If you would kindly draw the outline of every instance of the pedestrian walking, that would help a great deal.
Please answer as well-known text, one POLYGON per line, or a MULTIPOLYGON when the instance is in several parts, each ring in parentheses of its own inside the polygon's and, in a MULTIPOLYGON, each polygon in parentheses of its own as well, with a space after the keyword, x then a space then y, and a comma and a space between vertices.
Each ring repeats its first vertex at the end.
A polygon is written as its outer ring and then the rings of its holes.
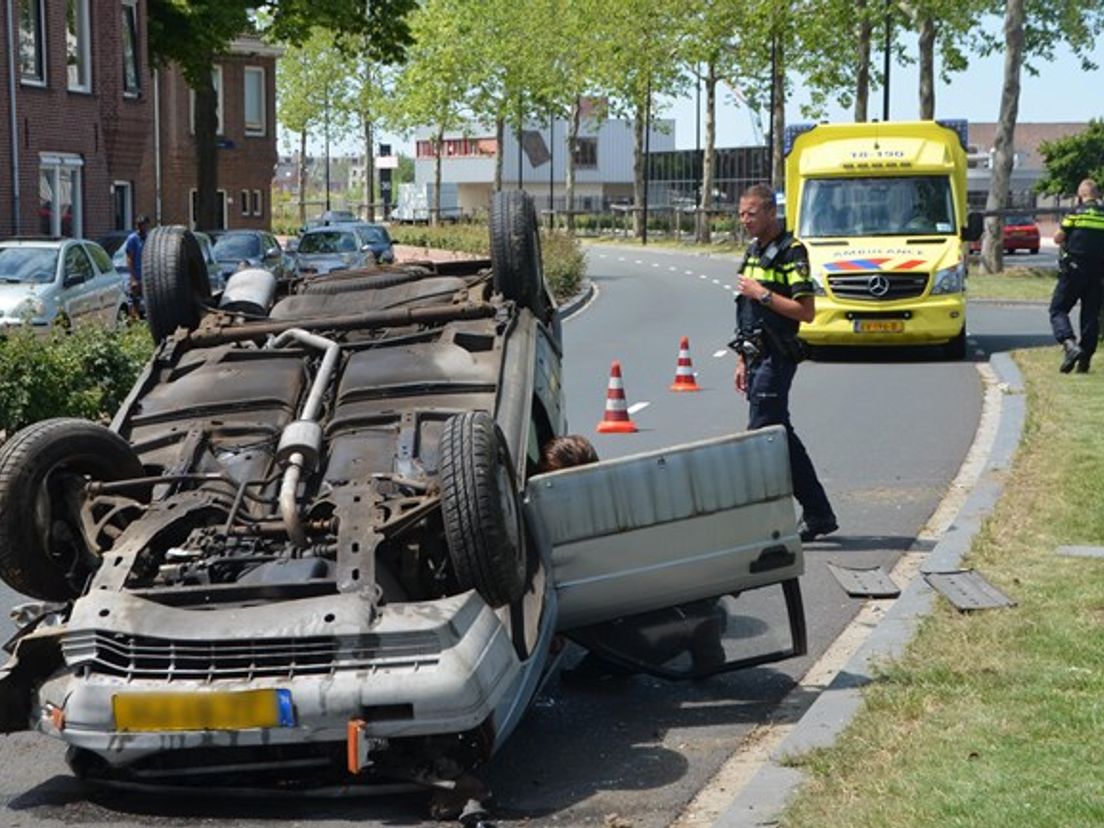
POLYGON ((737 354, 735 389, 747 396, 749 403, 748 429, 783 424, 787 433, 794 495, 804 510, 799 528, 802 541, 807 542, 837 530, 837 519, 806 449, 794 431, 789 413, 789 393, 798 364, 803 357, 803 345, 797 335, 799 322, 811 322, 815 315, 815 301, 806 248, 777 219, 775 193, 766 185, 754 185, 741 194, 738 216, 745 230, 752 240, 739 269, 737 280, 737 336, 733 343, 737 354))
POLYGON ((130 276, 128 290, 128 309, 129 315, 132 320, 138 319, 140 315, 142 292, 142 252, 149 227, 150 221, 146 215, 140 215, 136 222, 134 231, 129 235, 124 243, 124 249, 128 268, 130 276))
POLYGON ((1059 370, 1068 374, 1075 367, 1080 374, 1088 372, 1100 332, 1100 314, 1104 293, 1104 207, 1101 203, 1100 189, 1095 181, 1087 178, 1080 183, 1077 193, 1079 205, 1073 212, 1064 217, 1054 238, 1060 249, 1058 279, 1049 308, 1052 332, 1064 351, 1059 370), (1080 339, 1076 339, 1068 313, 1080 302, 1080 339))

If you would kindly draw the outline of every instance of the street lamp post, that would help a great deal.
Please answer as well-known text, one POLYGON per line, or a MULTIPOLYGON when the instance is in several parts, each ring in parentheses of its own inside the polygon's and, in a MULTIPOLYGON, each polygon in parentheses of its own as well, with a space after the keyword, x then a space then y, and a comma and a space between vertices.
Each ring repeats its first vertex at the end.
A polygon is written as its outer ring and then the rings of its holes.
POLYGON ((648 73, 645 109, 644 164, 644 177, 642 223, 642 246, 647 246, 648 226, 648 197, 650 173, 649 167, 650 163, 651 102, 652 92, 652 85, 651 72, 648 73))
POLYGON ((885 0, 885 29, 884 52, 884 75, 883 98, 883 122, 890 120, 889 110, 890 102, 890 77, 892 33, 891 0, 885 0))
POLYGON ((328 89, 324 98, 324 127, 325 157, 325 171, 324 175, 325 191, 325 209, 328 213, 331 209, 330 178, 330 105, 328 89))
POLYGON ((555 156, 554 145, 554 110, 550 108, 549 115, 549 222, 549 230, 552 231, 555 225, 553 212, 554 206, 553 202, 554 198, 554 160, 555 156))

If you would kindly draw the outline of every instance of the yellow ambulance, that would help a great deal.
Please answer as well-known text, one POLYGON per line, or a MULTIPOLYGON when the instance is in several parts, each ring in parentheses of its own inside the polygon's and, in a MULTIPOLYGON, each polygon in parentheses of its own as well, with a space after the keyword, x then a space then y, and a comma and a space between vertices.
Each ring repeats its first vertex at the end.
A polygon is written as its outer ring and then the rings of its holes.
POLYGON ((966 242, 981 234, 981 214, 967 214, 966 179, 966 122, 901 122, 798 125, 786 129, 786 223, 807 247, 817 299, 815 321, 801 326, 800 337, 812 346, 856 346, 941 345, 949 358, 962 358, 966 348, 965 316, 966 242))

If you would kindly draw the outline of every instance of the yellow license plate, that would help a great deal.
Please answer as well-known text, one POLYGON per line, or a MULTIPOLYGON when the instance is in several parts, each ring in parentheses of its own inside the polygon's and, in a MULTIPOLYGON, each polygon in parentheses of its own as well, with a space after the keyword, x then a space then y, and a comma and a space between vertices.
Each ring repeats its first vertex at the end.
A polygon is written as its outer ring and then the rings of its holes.
POLYGON ((894 334, 903 333, 905 329, 903 320, 855 320, 853 324, 854 333, 889 333, 894 334))
POLYGON ((116 694, 113 698, 113 709, 117 731, 143 732, 218 730, 237 730, 292 726, 294 721, 289 690, 263 689, 259 690, 227 692, 141 692, 116 694))

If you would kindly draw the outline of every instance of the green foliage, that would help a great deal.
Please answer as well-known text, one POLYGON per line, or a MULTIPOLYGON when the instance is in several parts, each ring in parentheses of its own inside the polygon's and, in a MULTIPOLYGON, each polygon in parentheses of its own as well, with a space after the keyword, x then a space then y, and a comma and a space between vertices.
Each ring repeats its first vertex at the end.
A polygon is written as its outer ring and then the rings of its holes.
MULTIPOLYGON (((391 228, 391 235, 396 244, 425 248, 463 252, 479 256, 490 256, 489 232, 485 224, 453 224, 435 227, 429 226, 395 226, 391 228)), ((577 239, 569 235, 542 233, 542 261, 546 279, 553 294, 559 299, 565 299, 577 293, 586 271, 584 255, 577 239)))
POLYGON ((1075 193, 1081 180, 1088 177, 1104 183, 1104 119, 1091 119, 1085 131, 1079 134, 1042 142, 1038 149, 1045 162, 1046 175, 1035 185, 1039 192, 1050 195, 1070 195, 1075 193))
POLYGON ((146 325, 135 325, 118 332, 110 331, 94 326, 79 327, 71 334, 56 332, 45 338, 26 328, 9 331, 0 342, 0 427, 10 433, 36 421, 60 415, 104 420, 115 411, 130 390, 141 368, 153 351, 146 325))

